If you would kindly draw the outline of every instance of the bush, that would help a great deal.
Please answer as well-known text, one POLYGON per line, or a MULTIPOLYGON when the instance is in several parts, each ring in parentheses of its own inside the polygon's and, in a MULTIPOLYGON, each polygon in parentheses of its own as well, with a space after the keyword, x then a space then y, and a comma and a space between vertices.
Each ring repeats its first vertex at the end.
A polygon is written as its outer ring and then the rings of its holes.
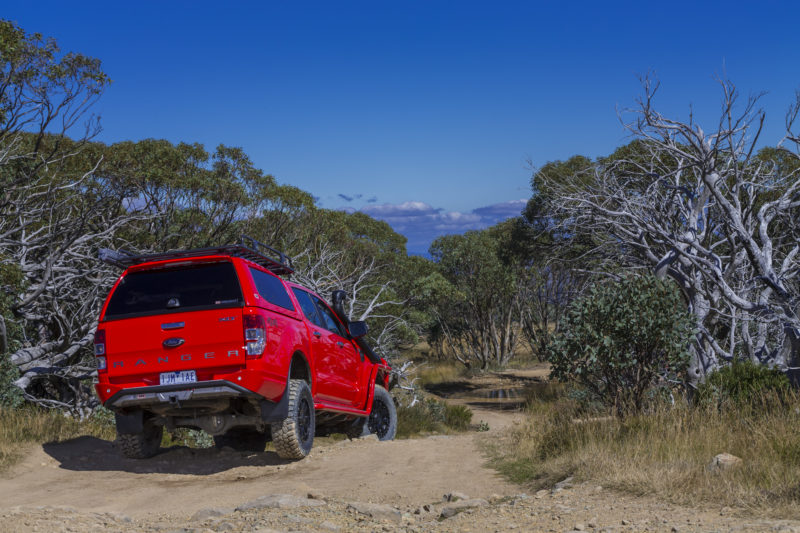
POLYGON ((179 446, 185 446, 191 448, 210 448, 214 446, 214 441, 212 436, 202 430, 183 428, 178 428, 171 432, 165 432, 162 443, 163 446, 168 447, 176 445, 179 446))
POLYGON ((450 428, 459 431, 464 431, 469 429, 473 414, 472 410, 468 407, 463 405, 446 405, 444 415, 444 424, 450 428))
POLYGON ((706 381, 698 387, 696 398, 700 404, 715 404, 719 406, 729 405, 739 408, 747 406, 756 407, 767 407, 774 402, 783 403, 786 396, 790 390, 790 383, 786 375, 777 369, 754 363, 749 361, 735 361, 730 365, 721 368, 708 375, 706 381))
POLYGON ((650 276, 624 278, 621 282, 593 286, 588 295, 574 302, 568 310, 561 332, 555 335, 547 353, 551 366, 551 377, 563 382, 575 381, 605 404, 614 407, 620 415, 628 411, 640 411, 646 402, 649 390, 663 378, 684 378, 689 361, 689 344, 692 332, 692 322, 675 287, 669 282, 650 276))
POLYGON ((450 405, 442 401, 428 397, 422 399, 409 408, 401 404, 398 408, 398 423, 397 438, 405 438, 422 433, 431 433, 453 431, 464 431, 468 429, 472 418, 472 412, 468 407, 460 405, 450 405))
POLYGON ((22 390, 12 383, 20 376, 15 366, 11 363, 6 355, 0 353, 0 407, 19 407, 23 402, 22 390))

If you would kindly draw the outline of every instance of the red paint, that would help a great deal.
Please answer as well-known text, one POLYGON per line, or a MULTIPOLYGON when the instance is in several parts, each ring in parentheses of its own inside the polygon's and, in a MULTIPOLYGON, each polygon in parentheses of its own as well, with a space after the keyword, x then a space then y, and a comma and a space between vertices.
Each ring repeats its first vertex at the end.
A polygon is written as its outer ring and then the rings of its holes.
POLYGON ((103 343, 108 370, 98 373, 97 393, 103 403, 120 391, 138 387, 158 385, 160 373, 181 370, 196 370, 198 381, 227 380, 273 401, 278 401, 283 395, 293 354, 302 354, 309 367, 315 404, 319 410, 364 415, 371 411, 372 389, 375 379, 386 387, 390 369, 385 362, 377 365, 362 356, 354 341, 316 325, 306 319, 291 289, 299 286, 281 279, 260 266, 243 258, 220 255, 213 255, 137 264, 128 268, 116 282, 102 309, 95 343, 103 343), (176 308, 163 313, 106 320, 105 316, 112 296, 126 275, 138 272, 221 262, 232 263, 241 289, 243 305, 223 308, 181 311, 176 308), (250 268, 265 272, 281 281, 295 308, 291 310, 271 303, 258 293, 250 268), (264 331, 264 351, 257 355, 246 356, 247 328, 264 331))

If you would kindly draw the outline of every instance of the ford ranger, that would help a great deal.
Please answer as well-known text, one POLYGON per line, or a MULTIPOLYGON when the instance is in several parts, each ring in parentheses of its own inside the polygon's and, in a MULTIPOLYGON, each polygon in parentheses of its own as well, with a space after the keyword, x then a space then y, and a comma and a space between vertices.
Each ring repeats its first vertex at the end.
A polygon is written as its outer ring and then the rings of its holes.
POLYGON ((101 260, 125 269, 114 285, 103 306, 93 342, 98 375, 96 390, 103 404, 115 413, 118 441, 125 457, 146 458, 158 453, 164 429, 183 427, 201 429, 213 436, 216 446, 262 452, 270 438, 279 457, 299 460, 309 454, 315 434, 344 433, 351 437, 374 432, 382 441, 394 438, 397 420, 394 402, 389 392, 391 367, 362 340, 367 331, 365 322, 349 321, 343 309, 344 291, 333 291, 333 306, 311 290, 287 279, 293 274, 291 258, 246 236, 240 244, 139 256, 125 251, 100 250, 101 260))

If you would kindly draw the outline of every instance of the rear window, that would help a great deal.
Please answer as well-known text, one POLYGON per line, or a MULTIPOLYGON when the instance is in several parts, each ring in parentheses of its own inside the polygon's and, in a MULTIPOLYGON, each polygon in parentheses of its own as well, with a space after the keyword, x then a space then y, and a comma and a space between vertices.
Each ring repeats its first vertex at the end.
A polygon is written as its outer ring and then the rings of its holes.
POLYGON ((130 273, 124 277, 115 290, 109 302, 104 318, 108 319, 196 310, 243 306, 243 299, 239 283, 233 265, 227 261, 218 263, 200 264, 182 268, 147 270, 130 273))
POLYGON ((256 269, 252 268, 250 270, 259 295, 272 304, 294 311, 294 306, 281 280, 272 275, 256 269))
POLYGON ((318 326, 323 327, 323 320, 319 317, 317 309, 311 298, 310 294, 300 289, 293 287, 292 289, 303 312, 307 319, 318 326))

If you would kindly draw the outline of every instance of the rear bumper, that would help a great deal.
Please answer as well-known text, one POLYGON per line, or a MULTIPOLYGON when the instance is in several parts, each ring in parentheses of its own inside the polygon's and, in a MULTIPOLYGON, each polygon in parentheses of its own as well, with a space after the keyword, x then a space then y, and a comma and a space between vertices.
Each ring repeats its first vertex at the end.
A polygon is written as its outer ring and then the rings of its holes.
POLYGON ((247 398, 259 401, 264 400, 264 397, 241 386, 226 380, 213 380, 187 384, 165 385, 127 388, 115 393, 105 402, 105 406, 110 409, 115 410, 137 407, 144 407, 155 404, 169 404, 182 403, 190 401, 214 400, 234 398, 247 398))

